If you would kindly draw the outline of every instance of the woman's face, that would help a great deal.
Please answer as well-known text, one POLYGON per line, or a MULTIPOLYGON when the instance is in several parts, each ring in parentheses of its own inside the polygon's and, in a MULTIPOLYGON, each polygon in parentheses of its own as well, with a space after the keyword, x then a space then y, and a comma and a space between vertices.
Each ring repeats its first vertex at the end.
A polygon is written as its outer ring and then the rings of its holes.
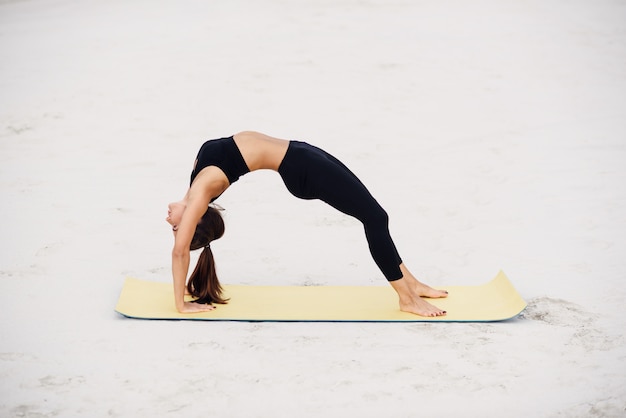
POLYGON ((168 205, 168 215, 165 220, 172 226, 172 231, 176 231, 179 224, 182 218, 184 211, 186 207, 184 203, 180 202, 173 202, 168 205))

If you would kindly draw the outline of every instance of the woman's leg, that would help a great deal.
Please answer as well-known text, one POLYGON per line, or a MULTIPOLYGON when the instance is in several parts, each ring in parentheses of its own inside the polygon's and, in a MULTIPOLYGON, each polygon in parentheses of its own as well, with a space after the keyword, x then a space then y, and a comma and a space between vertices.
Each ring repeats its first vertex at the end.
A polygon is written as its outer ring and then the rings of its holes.
POLYGON ((289 191, 297 197, 305 199, 320 199, 342 212, 358 219, 363 223, 370 251, 374 260, 397 293, 401 310, 428 317, 445 315, 444 311, 426 302, 422 297, 447 297, 447 292, 435 290, 418 281, 403 264, 389 233, 387 214, 357 177, 339 160, 322 150, 305 143, 292 141, 280 167, 279 172, 289 191))
POLYGON ((400 267, 402 261, 389 232, 388 224, 389 220, 387 213, 373 197, 362 182, 342 163, 331 155, 317 148, 312 149, 316 154, 314 164, 309 165, 308 176, 309 184, 315 197, 325 202, 336 209, 359 220, 363 225, 370 252, 375 262, 388 281, 398 280, 403 277, 400 267))
POLYGON ((342 163, 334 157, 324 152, 326 156, 332 164, 320 164, 320 169, 316 176, 324 181, 324 186, 317 191, 318 197, 335 208, 358 219, 363 223, 368 244, 373 258, 391 285, 398 294, 400 310, 428 317, 441 316, 447 313, 421 298, 423 297, 436 298, 446 297, 448 292, 434 289, 418 281, 402 262, 388 229, 388 215, 373 197, 359 179, 342 163))

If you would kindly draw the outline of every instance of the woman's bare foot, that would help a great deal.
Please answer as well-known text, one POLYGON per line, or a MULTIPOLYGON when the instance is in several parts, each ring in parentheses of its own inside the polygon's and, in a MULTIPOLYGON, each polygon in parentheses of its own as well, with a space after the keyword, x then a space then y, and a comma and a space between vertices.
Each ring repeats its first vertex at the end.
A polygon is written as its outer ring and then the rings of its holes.
POLYGON ((448 292, 445 290, 441 290, 435 289, 416 280, 415 279, 414 289, 415 293, 422 297, 431 298, 445 298, 448 296, 448 292))
POLYGON ((448 295, 447 291, 434 289, 418 281, 406 268, 403 264, 399 265, 404 276, 399 280, 389 282, 398 294, 400 310, 426 317, 445 316, 446 312, 424 300, 423 297, 434 298, 444 298, 448 295))
POLYGON ((411 283, 412 290, 420 297, 433 298, 444 298, 448 296, 448 291, 435 289, 423 283, 419 282, 405 266, 405 265, 401 263, 400 268, 404 278, 408 279, 409 283, 411 283))
POLYGON ((406 299, 400 298, 399 305, 401 311, 407 312, 415 314, 426 317, 430 317, 445 316, 447 311, 442 310, 431 304, 419 297, 415 298, 406 299))

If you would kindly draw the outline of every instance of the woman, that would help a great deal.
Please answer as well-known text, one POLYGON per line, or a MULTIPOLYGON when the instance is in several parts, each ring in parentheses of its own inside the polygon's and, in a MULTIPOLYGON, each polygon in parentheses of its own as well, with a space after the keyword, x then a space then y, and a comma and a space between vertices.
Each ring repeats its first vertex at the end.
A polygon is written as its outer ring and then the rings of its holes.
POLYGON ((260 169, 271 169, 279 173, 289 191, 297 197, 304 199, 320 199, 342 212, 355 217, 363 223, 371 254, 384 275, 399 296, 400 310, 427 317, 441 316, 447 313, 425 301, 422 297, 437 298, 446 297, 448 292, 434 289, 418 281, 404 265, 389 234, 387 214, 353 173, 337 159, 320 149, 303 142, 279 139, 255 132, 242 132, 233 136, 205 142, 198 153, 191 176, 190 187, 182 200, 169 205, 167 220, 174 232, 175 240, 172 256, 172 267, 176 308, 180 313, 191 313, 209 311, 216 308, 209 303, 226 303, 215 270, 210 242, 221 237, 224 232, 224 223, 218 210, 210 204, 243 174, 260 169), (190 250, 204 248, 186 287, 185 283, 190 263, 190 250), (185 290, 198 299, 193 302, 184 302, 185 290))

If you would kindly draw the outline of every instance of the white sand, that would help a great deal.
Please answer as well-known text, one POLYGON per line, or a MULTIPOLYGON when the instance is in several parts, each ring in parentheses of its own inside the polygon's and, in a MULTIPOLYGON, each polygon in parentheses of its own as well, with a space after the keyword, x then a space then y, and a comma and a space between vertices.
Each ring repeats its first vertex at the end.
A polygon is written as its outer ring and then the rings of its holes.
MULTIPOLYGON (((2 249, 0 253, 0 417, 104 416, 125 417, 196 416, 253 417, 554 417, 625 416, 626 410, 625 280, 626 271, 626 4, 622 1, 359 1, 355 0, 105 1, 0 1, 0 168, 2 249), (151 322, 124 319, 112 312, 125 276, 169 282, 171 234, 164 220, 167 203, 184 195, 193 158, 202 141, 247 129, 313 142, 336 154, 356 171, 391 215, 393 235, 408 267, 433 286, 483 283, 503 268, 530 306, 520 319, 494 324, 383 324, 151 322)), ((380 284, 385 282, 370 259, 360 225, 321 204, 292 199, 275 173, 256 173, 243 178, 219 200, 227 209, 227 235, 214 246, 223 282, 271 284, 380 284)))

